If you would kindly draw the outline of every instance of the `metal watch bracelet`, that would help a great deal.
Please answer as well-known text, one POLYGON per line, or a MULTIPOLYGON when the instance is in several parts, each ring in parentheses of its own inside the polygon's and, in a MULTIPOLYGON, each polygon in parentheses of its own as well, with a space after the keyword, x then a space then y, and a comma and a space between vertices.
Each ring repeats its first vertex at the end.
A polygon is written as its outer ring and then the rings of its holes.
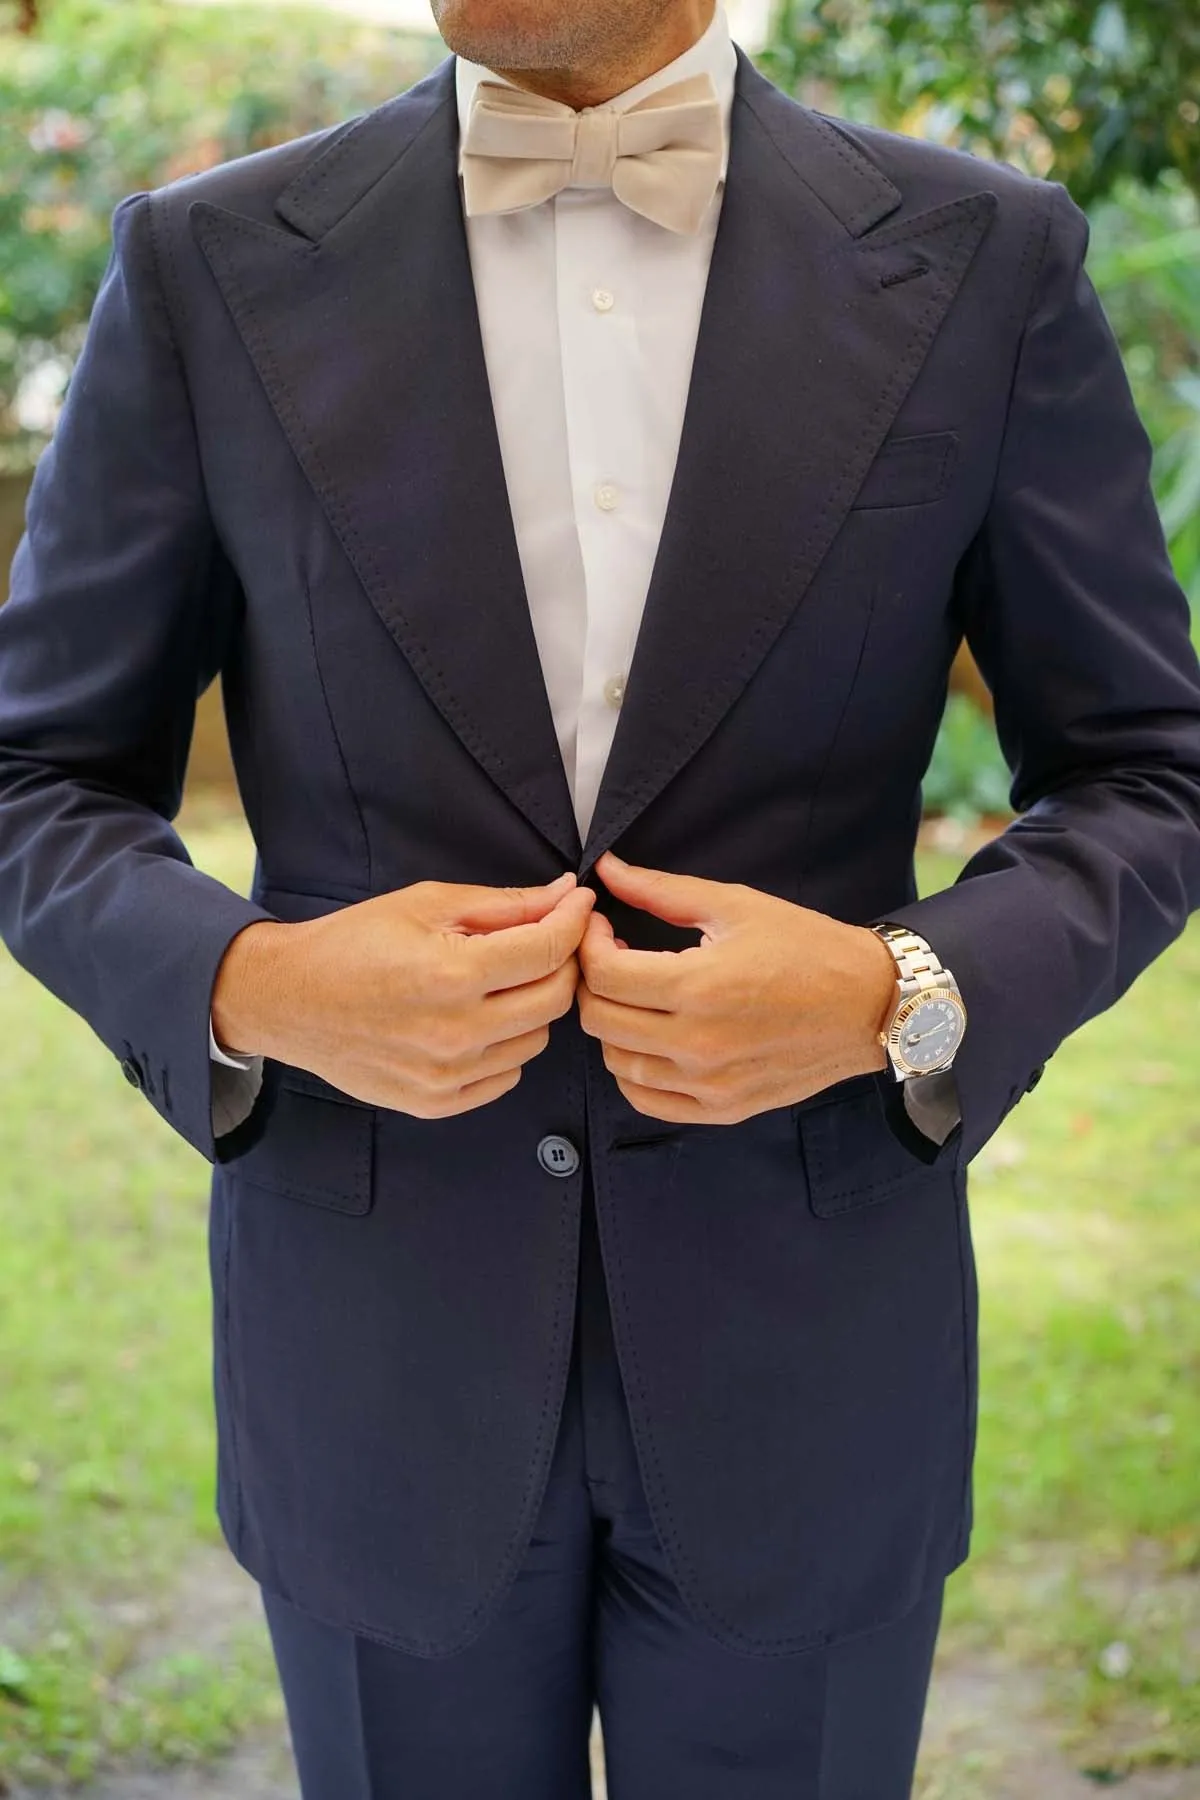
POLYGON ((902 1082, 934 1074, 953 1066, 966 1021, 966 1011, 952 971, 944 967, 928 942, 910 929, 889 920, 870 927, 885 943, 897 970, 898 996, 888 1024, 879 1034, 879 1041, 886 1050, 895 1080, 902 1082), (950 1015, 949 1008, 958 1015, 958 1028, 944 1055, 934 1061, 914 1063, 909 1052, 914 1045, 941 1034, 950 1015), (914 1018, 920 1019, 927 1004, 940 1011, 940 1022, 910 1038, 905 1036, 914 1018))
POLYGON ((952 972, 943 966, 928 942, 907 927, 892 923, 882 923, 870 927, 886 943, 896 963, 901 997, 906 997, 927 989, 946 986, 958 989, 952 972))

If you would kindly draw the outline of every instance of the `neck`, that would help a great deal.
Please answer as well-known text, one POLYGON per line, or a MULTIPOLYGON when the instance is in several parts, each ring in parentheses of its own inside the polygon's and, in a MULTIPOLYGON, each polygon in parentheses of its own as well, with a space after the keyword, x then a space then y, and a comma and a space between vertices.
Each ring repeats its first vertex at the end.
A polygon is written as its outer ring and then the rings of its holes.
POLYGON ((497 73, 515 86, 578 109, 600 105, 625 92, 676 60, 695 44, 709 28, 715 14, 716 0, 688 0, 687 4, 672 7, 668 17, 654 22, 651 35, 605 60, 597 60, 584 67, 553 69, 497 69, 497 73))

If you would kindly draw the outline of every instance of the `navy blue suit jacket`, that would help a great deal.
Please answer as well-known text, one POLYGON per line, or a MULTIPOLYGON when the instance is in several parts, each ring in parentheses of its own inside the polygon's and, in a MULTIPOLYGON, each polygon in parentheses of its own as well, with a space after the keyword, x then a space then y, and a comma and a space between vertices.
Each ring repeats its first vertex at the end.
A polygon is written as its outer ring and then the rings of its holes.
MULTIPOLYGON (((967 1554, 976 1391, 976 1297, 963 1172, 1066 1035, 1114 1001, 1200 904, 1200 676, 1147 483, 1149 457, 1113 340, 1081 266, 1087 227, 1061 188, 927 144, 828 120, 787 100, 741 61, 728 177, 674 489, 618 727, 587 843, 580 844, 520 579, 458 201, 453 63, 367 117, 123 203, 112 260, 55 441, 40 464, 0 634, 0 928, 14 955, 87 1020, 168 1121, 214 1164, 212 1222, 221 1518, 234 1551, 259 1579, 313 1612, 429 1656, 452 1651, 483 1629, 522 1557, 547 1471, 569 1355, 582 1177, 555 1178, 535 1154, 544 1133, 570 1136, 590 1160, 619 1350, 648 1496, 683 1595, 719 1638, 747 1652, 777 1653, 891 1620, 967 1554), (303 1071, 275 1065, 246 1126, 214 1143, 207 1024, 213 976, 230 938, 251 920, 303 920, 417 881, 538 884, 571 867, 585 880, 607 845, 634 862, 750 885, 849 921, 905 920, 932 940, 966 992, 971 1024, 956 1070, 963 1124, 940 1150, 910 1130, 890 1085, 874 1075, 730 1127, 667 1126, 630 1107, 572 1012, 506 1097, 439 1122, 359 1104, 303 1071), (921 784, 963 633, 991 685, 1020 817, 945 893, 917 901, 912 873, 921 784), (195 871, 174 829, 197 695, 219 673, 258 864, 249 900, 195 871)), ((599 894, 634 946, 693 942, 599 894)))

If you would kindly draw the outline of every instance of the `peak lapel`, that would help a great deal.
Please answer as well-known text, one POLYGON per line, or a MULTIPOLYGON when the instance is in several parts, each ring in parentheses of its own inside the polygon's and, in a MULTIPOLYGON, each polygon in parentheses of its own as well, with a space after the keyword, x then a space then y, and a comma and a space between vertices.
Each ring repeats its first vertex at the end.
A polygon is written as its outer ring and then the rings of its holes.
POLYGON ((295 230, 286 232, 201 202, 190 209, 193 228, 290 444, 374 607, 428 693, 467 748, 529 821, 572 863, 579 859, 579 835, 540 664, 519 562, 491 401, 455 170, 458 138, 452 59, 416 89, 342 133, 281 197, 276 210, 295 230))
POLYGON ((596 803, 582 865, 588 868, 693 756, 740 694, 814 578, 939 329, 994 211, 995 197, 986 191, 881 227, 903 202, 900 193, 881 171, 820 117, 787 100, 741 58, 727 184, 705 300, 674 486, 611 752, 596 803))

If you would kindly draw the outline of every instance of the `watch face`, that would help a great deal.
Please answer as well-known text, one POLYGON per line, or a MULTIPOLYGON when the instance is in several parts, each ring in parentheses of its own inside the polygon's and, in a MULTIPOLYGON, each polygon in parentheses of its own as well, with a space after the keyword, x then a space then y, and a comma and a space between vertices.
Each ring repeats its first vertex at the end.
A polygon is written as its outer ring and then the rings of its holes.
POLYGON ((906 1003, 897 1015, 891 1034, 891 1044, 903 1065, 915 1073, 931 1071, 948 1062, 959 1046, 965 1027, 965 1012, 957 997, 948 990, 933 990, 906 1003))

